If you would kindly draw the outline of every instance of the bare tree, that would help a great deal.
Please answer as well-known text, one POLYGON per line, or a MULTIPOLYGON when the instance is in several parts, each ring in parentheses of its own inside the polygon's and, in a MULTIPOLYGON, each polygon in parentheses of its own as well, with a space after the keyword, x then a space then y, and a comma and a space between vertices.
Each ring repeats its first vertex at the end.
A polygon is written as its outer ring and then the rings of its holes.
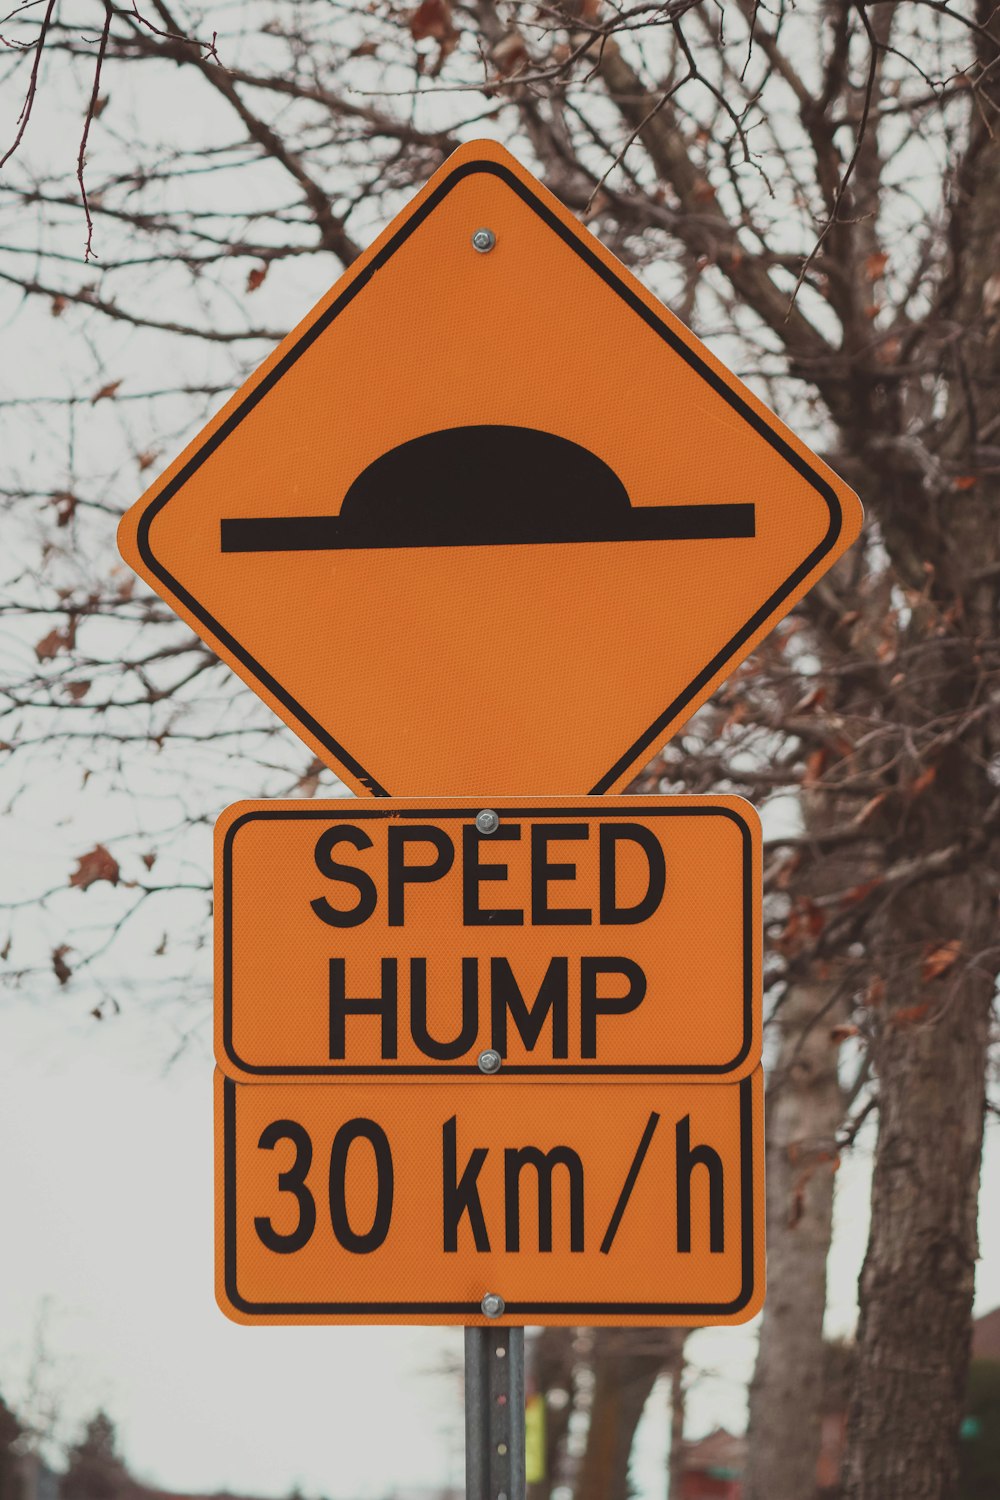
MULTIPOLYGON (((749 0, 603 4, 596 0, 433 0, 316 6, 271 0, 224 12, 47 0, 6 23, 4 63, 25 102, 0 183, 0 284, 24 344, 26 389, 6 397, 9 554, 3 617, 11 649, 3 718, 11 801, 22 807, 70 765, 92 793, 126 802, 139 765, 148 779, 142 816, 92 830, 47 882, 11 897, 25 919, 7 961, 15 980, 67 987, 102 1016, 151 985, 123 979, 140 952, 181 961, 200 997, 208 873, 201 838, 222 791, 311 795, 332 780, 229 681, 207 652, 111 562, 114 517, 459 139, 498 132, 590 226, 856 485, 872 517, 865 541, 646 772, 645 787, 741 790, 762 803, 775 828, 768 849, 769 996, 783 1059, 809 1056, 827 1124, 836 1115, 831 1030, 851 1028, 854 1113, 878 1110, 878 1141, 846 1490, 853 1500, 952 1496, 975 1258, 978 1179, 996 969, 1000 524, 997 416, 1000 22, 988 0, 836 0, 804 9, 749 0)), ((783 1276, 764 1346, 773 1369, 800 1357, 792 1336, 817 1325, 828 1194, 825 1162, 803 1192, 814 1273, 796 1293, 783 1276)), ((806 1380, 763 1441, 786 1444, 816 1429, 814 1382, 806 1380)), ((801 1129, 776 1098, 772 1120, 779 1148, 801 1129)))
POLYGON ((61 1481, 61 1493, 69 1500, 120 1500, 135 1486, 119 1453, 114 1424, 103 1410, 99 1410, 88 1422, 79 1440, 68 1452, 66 1472, 61 1481))

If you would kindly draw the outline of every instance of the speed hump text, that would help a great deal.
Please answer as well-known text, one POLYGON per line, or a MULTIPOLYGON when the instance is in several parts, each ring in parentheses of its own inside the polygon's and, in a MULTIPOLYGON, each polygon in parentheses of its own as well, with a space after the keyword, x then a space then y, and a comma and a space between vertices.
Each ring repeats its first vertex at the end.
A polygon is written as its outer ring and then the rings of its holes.
POLYGON ((218 822, 216 839, 217 943, 216 1057, 226 1075, 242 1082, 278 1077, 404 1077, 474 1075, 484 1050, 498 1053, 505 1077, 633 1076, 739 1080, 754 1070, 760 1058, 760 831, 755 811, 739 797, 500 799, 487 810, 467 802, 357 801, 243 803, 230 808, 218 822))

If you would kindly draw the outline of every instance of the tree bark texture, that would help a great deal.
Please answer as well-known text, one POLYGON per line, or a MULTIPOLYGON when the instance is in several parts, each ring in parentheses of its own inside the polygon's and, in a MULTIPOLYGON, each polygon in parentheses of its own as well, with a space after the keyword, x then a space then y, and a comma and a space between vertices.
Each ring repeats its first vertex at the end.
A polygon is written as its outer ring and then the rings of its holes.
POLYGON ((971 961, 953 977, 941 976, 931 1002, 920 979, 921 958, 951 932, 972 948, 995 940, 995 894, 972 874, 900 899, 887 915, 899 953, 885 984, 893 1002, 876 1024, 873 1047, 880 1092, 880 1124, 873 1179, 871 1233, 860 1285, 859 1366, 851 1413, 844 1493, 851 1500, 947 1500, 956 1494, 958 1434, 968 1359, 977 1243, 977 1205, 985 1096, 985 1073, 993 976, 971 961))
POLYGON ((575 1329, 566 1327, 545 1327, 530 1345, 531 1352, 527 1380, 529 1390, 540 1393, 546 1401, 545 1430, 545 1472, 542 1478, 528 1485, 528 1500, 548 1500, 559 1479, 564 1449, 572 1407, 570 1398, 574 1385, 573 1367, 576 1357, 574 1350, 575 1329), (548 1395, 556 1389, 566 1395, 565 1404, 551 1404, 548 1395))
MULTIPOLYGON (((917 649, 918 672, 901 673, 894 713, 918 734, 931 718, 945 727, 927 795, 917 799, 889 857, 940 870, 940 876, 896 884, 882 907, 874 944, 885 992, 871 1014, 871 1047, 879 1087, 880 1123, 874 1170, 870 1240, 861 1278, 858 1374, 851 1409, 845 1482, 847 1500, 952 1500, 957 1491, 957 1445, 968 1359, 977 1243, 977 1207, 985 1102, 985 1077, 997 967, 998 793, 994 775, 1000 736, 983 665, 998 636, 997 577, 1000 573, 1000 488, 986 451, 1000 396, 1000 138, 974 110, 966 159, 958 170, 952 232, 952 278, 945 305, 958 331, 949 356, 948 402, 939 422, 938 456, 950 471, 969 476, 933 501, 925 494, 889 500, 884 509, 884 533, 904 573, 925 572, 925 597, 916 596, 904 643, 917 649)), ((986 105, 992 115, 1000 101, 995 65, 1000 20, 991 5, 977 8, 986 105)))
POLYGON ((637 1426, 650 1393, 662 1369, 677 1362, 686 1335, 685 1330, 645 1330, 602 1328, 594 1331, 594 1385, 587 1447, 576 1489, 575 1500, 629 1500, 629 1461, 637 1426))
POLYGON ((826 1265, 831 1235, 837 1131, 844 1107, 837 1075, 837 1047, 831 1043, 830 984, 798 984, 785 995, 774 1024, 780 1031, 779 1053, 769 1077, 766 1110, 766 1177, 768 1282, 757 1360, 750 1392, 748 1465, 744 1488, 745 1500, 811 1500, 815 1490, 820 1438, 823 1367, 822 1332, 826 1298, 826 1265))

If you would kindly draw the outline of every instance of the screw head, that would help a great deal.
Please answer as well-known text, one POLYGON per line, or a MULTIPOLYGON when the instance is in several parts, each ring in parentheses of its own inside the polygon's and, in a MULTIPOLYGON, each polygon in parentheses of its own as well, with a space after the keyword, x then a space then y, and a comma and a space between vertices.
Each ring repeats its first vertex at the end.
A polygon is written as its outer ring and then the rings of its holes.
POLYGON ((487 835, 495 833, 499 826, 499 816, 497 812, 491 809, 486 809, 479 812, 476 817, 476 828, 480 834, 487 835))
POLYGON ((493 1049, 487 1049, 480 1053, 478 1060, 478 1066, 481 1072, 488 1074, 493 1074, 499 1071, 502 1061, 500 1053, 493 1049))
POLYGON ((472 245, 477 252, 485 254, 491 251, 496 243, 496 235, 491 229, 483 227, 476 230, 472 236, 472 245))
POLYGON ((481 1308, 484 1315, 489 1318, 494 1319, 502 1315, 505 1309, 505 1301, 501 1295, 487 1292, 483 1297, 481 1303, 481 1308))

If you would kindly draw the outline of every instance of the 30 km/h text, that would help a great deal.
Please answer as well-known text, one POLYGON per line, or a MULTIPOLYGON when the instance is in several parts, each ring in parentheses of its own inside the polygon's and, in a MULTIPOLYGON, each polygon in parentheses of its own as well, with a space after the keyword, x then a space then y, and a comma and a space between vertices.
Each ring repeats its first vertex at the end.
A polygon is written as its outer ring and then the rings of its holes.
MULTIPOLYGON (((392 1225, 395 1179, 394 1155, 386 1128, 369 1117, 354 1117, 343 1122, 335 1132, 327 1159, 326 1188, 330 1227, 339 1246, 353 1254, 371 1254, 384 1244, 392 1225), (349 1207, 348 1176, 352 1148, 372 1154, 363 1169, 366 1179, 374 1175, 375 1197, 367 1227, 358 1227, 349 1207)), ((517 1254, 522 1248, 522 1179, 526 1171, 533 1177, 537 1194, 534 1215, 539 1253, 553 1252, 554 1199, 558 1180, 565 1195, 566 1246, 571 1253, 585 1253, 585 1165, 580 1153, 568 1144, 556 1144, 545 1150, 533 1145, 500 1147, 503 1163, 503 1249, 517 1254)), ((478 1181, 493 1147, 477 1145, 459 1152, 457 1115, 452 1115, 442 1124, 439 1186, 441 1249, 448 1254, 458 1252, 460 1231, 469 1234, 476 1253, 489 1253, 493 1247, 478 1181)), ((276 1189, 294 1199, 298 1216, 292 1228, 277 1229, 268 1215, 255 1215, 255 1231, 267 1250, 290 1255, 306 1247, 317 1228, 317 1199, 307 1183, 313 1165, 314 1143, 307 1129, 297 1121, 286 1118, 271 1121, 260 1134, 257 1147, 271 1152, 287 1141, 295 1152, 290 1165, 277 1174, 276 1189)), ((690 1116, 686 1115, 675 1124, 673 1175, 677 1253, 692 1254, 692 1177, 699 1166, 706 1172, 708 1203, 707 1246, 710 1254, 724 1253, 724 1170, 721 1155, 708 1144, 692 1145, 690 1116)), ((600 1253, 609 1254, 661 1117, 652 1110, 632 1156, 600 1244, 600 1253)))
POLYGON ((763 1286, 761 1139, 762 1095, 759 1069, 738 1083, 521 1079, 479 1074, 432 1083, 403 1077, 379 1084, 347 1078, 328 1084, 282 1080, 243 1084, 216 1076, 218 1295, 233 1317, 303 1322, 399 1316, 432 1322, 482 1319, 481 1299, 490 1288, 504 1297, 506 1321, 740 1320, 759 1304, 763 1286))

